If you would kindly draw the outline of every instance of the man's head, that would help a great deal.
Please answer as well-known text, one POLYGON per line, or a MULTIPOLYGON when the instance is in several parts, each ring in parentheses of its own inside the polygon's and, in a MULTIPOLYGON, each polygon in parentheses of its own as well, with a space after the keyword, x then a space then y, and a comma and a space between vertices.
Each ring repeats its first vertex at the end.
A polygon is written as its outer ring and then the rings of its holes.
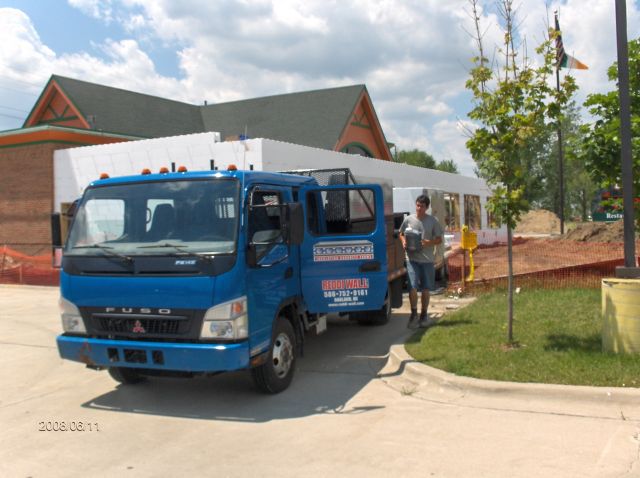
POLYGON ((425 216, 429 207, 430 203, 430 198, 426 195, 421 195, 416 198, 416 215, 421 218, 425 216))

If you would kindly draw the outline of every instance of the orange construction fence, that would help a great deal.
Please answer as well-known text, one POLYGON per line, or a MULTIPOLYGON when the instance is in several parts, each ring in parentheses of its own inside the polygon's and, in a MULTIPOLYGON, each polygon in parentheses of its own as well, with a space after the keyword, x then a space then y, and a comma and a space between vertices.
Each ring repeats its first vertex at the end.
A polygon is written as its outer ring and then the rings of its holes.
MULTIPOLYGON (((624 242, 591 242, 544 238, 527 238, 515 237, 513 243, 513 273, 517 287, 524 285, 540 288, 590 287, 595 288, 601 287, 601 279, 608 277, 615 277, 615 267, 624 265, 624 242)), ((491 289, 506 286, 508 274, 507 244, 496 244, 492 245, 481 245, 472 253, 475 267, 473 282, 465 281, 464 286, 476 289, 491 289)), ((462 287, 461 276, 468 278, 470 273, 468 254, 463 260, 463 249, 457 249, 448 257, 449 282, 451 287, 462 287)), ((636 251, 640 251, 640 240, 636 245, 636 251)))
POLYGON ((59 271, 52 266, 52 258, 51 254, 44 254, 36 256, 31 256, 24 254, 12 249, 5 245, 0 248, 0 283, 55 286, 59 285, 59 271))
MULTIPOLYGON (((513 243, 513 271, 517 286, 526 285, 542 288, 573 287, 589 287, 600 288, 602 278, 615 277, 615 268, 624 264, 624 244, 574 241, 557 239, 520 238, 516 236, 513 243)), ((21 253, 5 245, 0 248, 0 283, 13 284, 46 285, 55 286, 59 284, 59 270, 52 268, 52 257, 50 253, 32 256, 21 253)), ((476 289, 503 287, 506 283, 508 272, 507 247, 504 243, 492 245, 479 245, 473 253, 475 269, 473 282, 465 281, 464 286, 476 289)), ((463 262, 464 250, 457 248, 449 256, 447 260, 450 288, 460 288, 463 274, 466 280, 470 273, 468 255, 463 262)), ((636 251, 640 251, 640 240, 636 245, 636 251)))

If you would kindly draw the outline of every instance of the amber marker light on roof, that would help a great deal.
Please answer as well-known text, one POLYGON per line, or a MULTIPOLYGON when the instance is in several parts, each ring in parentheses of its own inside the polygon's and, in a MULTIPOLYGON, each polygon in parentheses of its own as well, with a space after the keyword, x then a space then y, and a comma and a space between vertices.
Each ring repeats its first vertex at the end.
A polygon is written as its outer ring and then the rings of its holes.
POLYGON ((187 168, 186 167, 182 165, 183 166, 179 166, 178 171, 178 172, 182 173, 187 172, 187 168))
POLYGON ((237 169, 236 165, 232 164, 230 164, 229 166, 228 164, 227 170, 230 171, 236 171, 237 169))
POLYGON ((159 171, 160 174, 164 174, 169 173, 169 169, 166 167, 161 167, 159 171))
POLYGON ((106 173, 101 173, 100 176, 101 181, 103 179, 108 179, 110 176, 106 173))
POLYGON ((148 168, 144 168, 141 172, 142 175, 147 175, 151 174, 151 170, 148 168))

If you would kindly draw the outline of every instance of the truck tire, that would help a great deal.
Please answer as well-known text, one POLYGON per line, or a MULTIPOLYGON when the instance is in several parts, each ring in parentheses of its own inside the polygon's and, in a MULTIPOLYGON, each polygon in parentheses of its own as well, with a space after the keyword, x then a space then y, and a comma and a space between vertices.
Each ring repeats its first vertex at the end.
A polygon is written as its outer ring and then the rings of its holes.
POLYGON ((391 315, 391 290, 389 287, 383 306, 378 310, 374 311, 358 312, 354 317, 360 325, 371 325, 378 326, 387 324, 389 322, 391 315))
POLYGON ((266 362, 258 367, 252 369, 252 377, 258 389, 262 392, 270 394, 276 394, 286 389, 290 384, 294 374, 296 362, 296 344, 295 333, 292 324, 285 317, 278 317, 275 323, 270 348, 266 362))
POLYGON ((390 282, 390 291, 389 291, 391 299, 391 308, 398 308, 402 307, 403 303, 403 293, 404 277, 400 277, 390 282))
POLYGON ((145 380, 145 377, 141 375, 138 371, 132 368, 118 367, 109 367, 108 372, 113 379, 122 384, 131 385, 139 383, 145 380))

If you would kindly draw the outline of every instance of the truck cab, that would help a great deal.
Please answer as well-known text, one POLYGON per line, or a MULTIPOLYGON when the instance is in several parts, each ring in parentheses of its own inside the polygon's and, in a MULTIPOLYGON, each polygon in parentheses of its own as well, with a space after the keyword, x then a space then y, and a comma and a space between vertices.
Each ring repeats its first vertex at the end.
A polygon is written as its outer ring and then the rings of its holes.
POLYGON ((106 370, 121 383, 135 383, 150 375, 195 375, 250 368, 259 390, 277 394, 289 386, 306 331, 324 329, 326 313, 385 314, 391 301, 388 284, 386 233, 381 189, 375 185, 321 186, 311 177, 252 171, 206 171, 153 174, 101 179, 90 184, 78 204, 63 252, 60 280, 63 333, 56 339, 61 357, 106 370))

